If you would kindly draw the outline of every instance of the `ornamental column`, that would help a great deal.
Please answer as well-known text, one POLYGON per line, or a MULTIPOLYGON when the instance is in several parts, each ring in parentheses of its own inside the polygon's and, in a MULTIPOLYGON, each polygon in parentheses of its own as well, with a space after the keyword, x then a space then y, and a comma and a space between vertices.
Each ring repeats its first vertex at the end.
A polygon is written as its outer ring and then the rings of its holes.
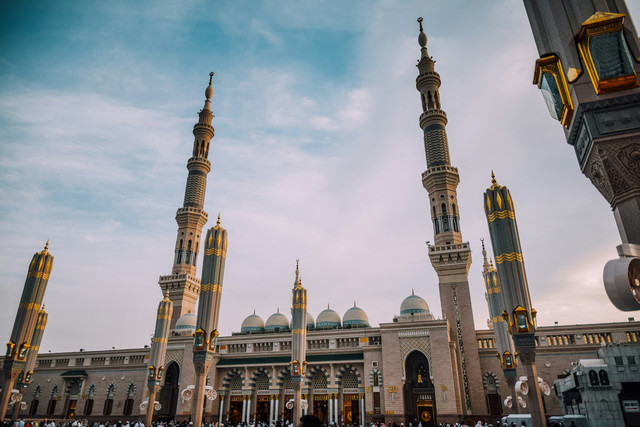
MULTIPOLYGON (((487 254, 484 244, 484 240, 482 240, 482 252, 484 260, 483 269, 483 278, 487 292, 486 294, 495 338, 497 351, 496 356, 498 358, 510 393, 514 393, 514 389, 517 379, 516 369, 517 365, 516 354, 513 341, 509 331, 508 325, 502 315, 505 308, 503 301, 501 283, 498 279, 498 273, 492 262, 487 260, 487 254)), ((517 396, 514 396, 513 400, 515 407, 514 411, 518 414, 519 408, 517 401, 517 396)))
POLYGON ((13 403, 13 411, 12 418, 16 421, 19 417, 19 413, 22 402, 23 395, 22 390, 27 388, 32 381, 33 372, 38 354, 39 347, 42 339, 48 318, 48 314, 45 312, 43 304, 38 316, 32 339, 31 344, 25 365, 23 373, 19 374, 17 381, 17 390, 18 388, 17 399, 13 403))
MULTIPOLYGON (((3 385, 0 397, 0 421, 5 418, 9 400, 16 380, 25 373, 26 360, 31 348, 33 338, 43 298, 52 268, 54 258, 48 251, 49 242, 47 241, 44 250, 34 255, 30 264, 10 339, 8 343, 3 365, 3 385)), ((34 353, 38 354, 36 349, 34 353)))
MULTIPOLYGON (((220 215, 218 219, 216 226, 208 230, 205 242, 205 253, 202 272, 202 284, 200 293, 193 347, 193 360, 195 372, 195 386, 192 399, 191 414, 194 425, 200 427, 202 420, 206 381, 206 377, 214 363, 214 358, 219 334, 217 330, 227 248, 227 231, 220 226, 220 215)), ((208 393, 211 400, 215 399, 215 390, 211 389, 208 393)))
MULTIPOLYGON (((529 393, 529 404, 533 425, 545 427, 546 422, 535 362, 535 349, 536 311, 532 308, 523 257, 519 238, 514 205, 509 190, 505 187, 499 186, 492 171, 492 186, 484 192, 484 207, 488 223, 496 264, 498 282, 500 286, 504 309, 502 315, 508 330, 512 337, 518 359, 528 379, 529 393)), ((513 404, 518 406, 517 395, 513 398, 513 404)))
POLYGON ((149 364, 147 370, 148 373, 147 380, 149 394, 147 404, 147 410, 145 418, 145 426, 151 426, 155 404, 155 398, 158 390, 163 379, 165 358, 173 309, 173 305, 167 292, 164 299, 159 304, 157 314, 155 330, 150 353, 149 364))
POLYGON ((306 368, 306 324, 307 302, 307 290, 302 286, 299 271, 299 259, 296 262, 296 275, 292 292, 292 352, 290 366, 294 393, 293 424, 297 423, 303 414, 302 401, 302 386, 304 379, 306 368))

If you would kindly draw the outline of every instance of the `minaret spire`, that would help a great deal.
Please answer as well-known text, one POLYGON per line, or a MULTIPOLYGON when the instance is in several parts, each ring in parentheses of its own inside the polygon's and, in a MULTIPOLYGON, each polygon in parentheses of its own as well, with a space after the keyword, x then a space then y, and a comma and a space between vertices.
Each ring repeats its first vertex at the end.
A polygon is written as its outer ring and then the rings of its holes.
POLYGON ((419 121, 423 136, 427 170, 422 173, 422 182, 429 195, 429 207, 434 235, 434 244, 428 246, 430 260, 438 275, 441 304, 443 316, 448 320, 451 336, 456 345, 458 368, 460 375, 459 391, 462 401, 457 409, 459 413, 465 414, 470 413, 479 414, 486 411, 482 387, 481 372, 468 281, 468 273, 471 262, 471 252, 468 242, 463 242, 460 226, 460 217, 457 198, 457 186, 459 182, 458 170, 451 165, 446 129, 447 115, 442 108, 439 90, 441 83, 440 75, 435 71, 435 62, 429 54, 427 48, 427 39, 422 23, 422 18, 418 18, 419 30, 418 42, 421 52, 417 66, 419 74, 416 79, 416 87, 420 94, 422 110, 419 121))
POLYGON ((170 298, 174 305, 170 328, 173 328, 178 318, 186 313, 195 311, 195 306, 200 289, 200 284, 197 278, 197 259, 200 246, 201 232, 208 219, 208 214, 203 209, 206 187, 207 175, 212 167, 208 157, 211 141, 214 135, 214 129, 212 125, 211 99, 213 95, 212 80, 214 75, 212 71, 209 75, 209 83, 205 91, 205 100, 203 109, 198 112, 198 122, 194 125, 193 132, 194 138, 192 155, 187 162, 188 175, 186 185, 183 206, 177 210, 176 217, 178 229, 174 253, 174 260, 171 275, 160 276, 159 284, 163 293, 169 292, 170 298))

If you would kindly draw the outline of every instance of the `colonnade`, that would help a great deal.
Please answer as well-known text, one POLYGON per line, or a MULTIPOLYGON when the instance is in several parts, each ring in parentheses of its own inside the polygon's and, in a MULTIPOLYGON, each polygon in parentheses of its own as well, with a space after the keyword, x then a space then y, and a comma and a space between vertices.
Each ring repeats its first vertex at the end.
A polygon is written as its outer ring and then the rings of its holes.
MULTIPOLYGON (((242 402, 239 422, 250 424, 258 419, 259 415, 258 411, 260 403, 268 401, 268 412, 267 423, 275 423, 287 419, 287 410, 285 406, 288 400, 294 396, 292 392, 290 396, 285 391, 281 390, 277 393, 261 394, 254 391, 252 394, 242 394, 226 395, 223 391, 219 392, 218 422, 223 423, 232 419, 235 405, 237 411, 238 403, 242 402)), ((314 401, 322 396, 321 400, 327 400, 327 418, 320 421, 335 425, 356 424, 364 425, 365 409, 364 393, 360 392, 346 393, 347 396, 357 396, 357 400, 351 400, 352 404, 357 401, 358 419, 346 420, 345 406, 339 404, 344 395, 340 392, 322 393, 312 393, 303 393, 303 399, 308 402, 308 407, 302 411, 303 416, 314 411, 314 401)), ((351 408, 353 414, 357 408, 351 408)))

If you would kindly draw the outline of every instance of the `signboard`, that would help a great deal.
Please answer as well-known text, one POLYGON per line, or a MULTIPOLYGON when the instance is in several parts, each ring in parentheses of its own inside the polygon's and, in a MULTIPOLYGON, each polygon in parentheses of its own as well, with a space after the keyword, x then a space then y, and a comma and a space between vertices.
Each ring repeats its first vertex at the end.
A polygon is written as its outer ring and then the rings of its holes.
POLYGON ((623 400, 622 403, 624 412, 629 413, 636 413, 640 412, 640 405, 638 401, 639 400, 623 400))

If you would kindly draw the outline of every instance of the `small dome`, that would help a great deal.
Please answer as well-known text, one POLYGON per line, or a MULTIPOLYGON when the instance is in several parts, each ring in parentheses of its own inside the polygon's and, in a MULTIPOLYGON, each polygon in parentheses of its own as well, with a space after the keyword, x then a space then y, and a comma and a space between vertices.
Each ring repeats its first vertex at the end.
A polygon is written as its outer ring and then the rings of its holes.
POLYGON ((348 327, 369 327, 369 322, 368 317, 365 311, 354 304, 354 306, 349 309, 343 316, 343 326, 348 327))
POLYGON ((193 313, 186 313, 179 318, 176 322, 174 329, 175 332, 179 334, 190 334, 195 331, 196 327, 197 316, 193 313))
POLYGON ((317 318, 316 323, 316 328, 332 328, 341 326, 341 320, 339 314, 333 310, 329 308, 327 308, 320 313, 317 318))
POLYGON ((400 315, 402 316, 414 314, 430 314, 430 310, 428 305, 424 299, 412 293, 412 295, 408 296, 401 304, 400 311, 400 315))
POLYGON ((306 327, 307 329, 316 327, 315 326, 315 323, 312 315, 308 312, 306 314, 306 327))
POLYGON ((270 316, 267 320, 266 325, 264 328, 267 331, 289 331, 289 322, 286 316, 278 311, 270 316))
POLYGON ((255 312, 248 316, 243 322, 241 326, 241 333, 250 332, 260 332, 264 331, 265 327, 265 323, 261 317, 255 314, 255 312))

